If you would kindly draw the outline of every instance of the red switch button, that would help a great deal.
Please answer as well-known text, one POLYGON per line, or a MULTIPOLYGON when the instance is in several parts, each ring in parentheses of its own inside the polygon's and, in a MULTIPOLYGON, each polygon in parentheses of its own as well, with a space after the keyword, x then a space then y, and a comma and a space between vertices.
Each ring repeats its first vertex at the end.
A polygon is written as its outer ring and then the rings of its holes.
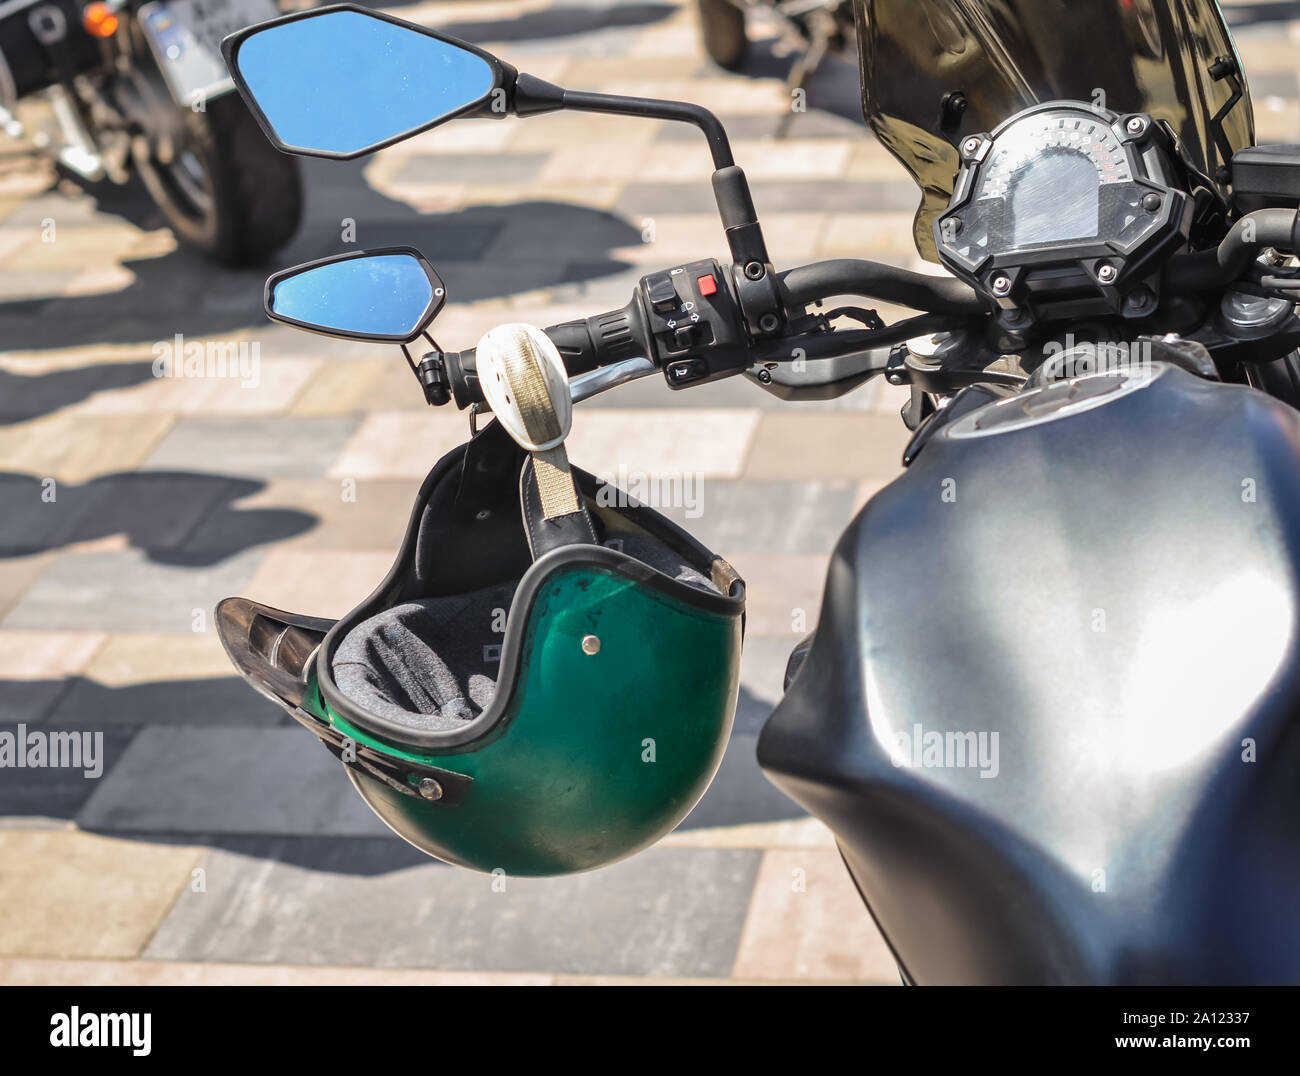
POLYGON ((697 285, 698 291, 701 296, 711 296, 717 292, 717 284, 713 274, 707 274, 697 278, 697 285))

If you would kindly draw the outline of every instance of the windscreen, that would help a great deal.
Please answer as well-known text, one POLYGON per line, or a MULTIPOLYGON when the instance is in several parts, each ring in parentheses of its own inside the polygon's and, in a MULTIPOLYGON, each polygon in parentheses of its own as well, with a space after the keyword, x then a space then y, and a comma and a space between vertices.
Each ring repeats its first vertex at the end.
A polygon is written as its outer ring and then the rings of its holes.
MULTIPOLYGON (((937 261, 932 232, 933 219, 948 205, 958 164, 957 144, 969 134, 990 131, 1023 109, 1045 100, 1077 100, 1119 112, 1145 112, 1172 123, 1192 164, 1212 177, 1225 153, 1253 143, 1253 120, 1244 78, 1215 80, 1210 70, 1223 58, 1240 63, 1215 0, 855 0, 865 116, 877 136, 914 176, 924 195, 916 223, 917 247, 926 258, 937 261), (1210 119, 1229 102, 1239 84, 1243 96, 1222 121, 1227 147, 1215 145, 1210 119)), ((1057 222, 1060 228, 1084 228, 1082 207, 1079 220, 1057 222)), ((1072 176, 1042 178, 1070 183, 1072 176)))

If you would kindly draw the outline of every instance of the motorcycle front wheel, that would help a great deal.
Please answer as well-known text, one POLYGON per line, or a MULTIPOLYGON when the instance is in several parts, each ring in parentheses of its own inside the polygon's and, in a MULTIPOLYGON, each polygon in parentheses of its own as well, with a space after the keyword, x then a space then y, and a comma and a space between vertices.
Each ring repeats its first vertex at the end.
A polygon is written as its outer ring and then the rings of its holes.
POLYGON ((748 52, 748 40, 745 27, 745 14, 742 8, 730 0, 697 0, 702 43, 706 52, 714 63, 727 70, 738 71, 744 66, 748 52))
POLYGON ((237 94, 231 93, 208 102, 205 111, 182 110, 181 133, 165 161, 148 139, 139 136, 133 144, 133 161, 145 185, 180 240, 222 264, 235 266, 262 263, 291 240, 301 221, 303 195, 298 161, 273 148, 237 94))

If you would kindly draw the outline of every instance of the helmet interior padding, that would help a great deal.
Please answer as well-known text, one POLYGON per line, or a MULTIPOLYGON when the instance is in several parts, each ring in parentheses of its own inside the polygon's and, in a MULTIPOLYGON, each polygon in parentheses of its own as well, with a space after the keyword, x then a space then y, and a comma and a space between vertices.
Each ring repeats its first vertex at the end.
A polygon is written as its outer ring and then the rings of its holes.
MULTIPOLYGON (((465 594, 410 600, 388 608, 353 628, 340 643, 331 667, 337 688, 356 704, 379 717, 416 729, 451 729, 480 715, 495 695, 501 641, 500 616, 496 611, 510 609, 518 580, 465 594)), ((705 591, 721 593, 713 582, 663 541, 652 535, 629 533, 606 543, 676 580, 705 591)))

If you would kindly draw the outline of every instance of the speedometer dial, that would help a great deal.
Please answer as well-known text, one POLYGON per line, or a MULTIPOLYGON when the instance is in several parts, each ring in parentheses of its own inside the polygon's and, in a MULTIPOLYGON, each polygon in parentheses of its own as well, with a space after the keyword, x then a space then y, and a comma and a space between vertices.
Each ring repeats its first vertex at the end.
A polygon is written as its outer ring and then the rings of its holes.
POLYGON ((1101 121, 1081 114, 1052 112, 1037 116, 1033 116, 1015 123, 1000 135, 982 169, 975 197, 1004 198, 1040 159, 1058 156, 1072 157, 1091 165, 1094 181, 1099 184, 1131 181, 1132 174, 1127 156, 1110 127, 1101 121))

